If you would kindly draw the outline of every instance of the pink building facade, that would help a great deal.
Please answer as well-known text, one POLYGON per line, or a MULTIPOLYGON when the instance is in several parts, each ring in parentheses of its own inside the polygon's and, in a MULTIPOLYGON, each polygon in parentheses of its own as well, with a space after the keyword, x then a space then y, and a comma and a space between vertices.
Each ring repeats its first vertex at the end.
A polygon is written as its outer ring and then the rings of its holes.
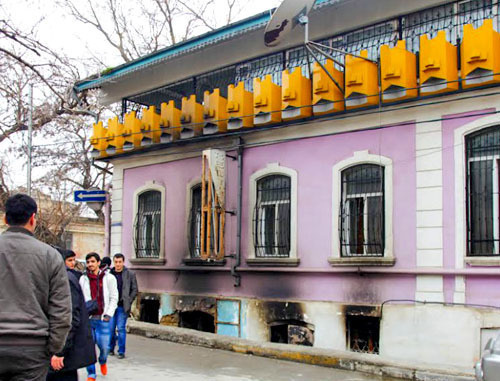
MULTIPOLYGON (((137 275, 141 292, 136 310, 142 320, 252 339, 368 353, 387 358, 468 369, 479 359, 486 340, 500 331, 500 209, 499 189, 500 127, 498 87, 488 86, 434 97, 418 97, 408 101, 273 126, 197 138, 104 158, 114 164, 111 223, 111 253, 122 252, 137 275), (225 259, 208 261, 199 258, 197 188, 201 181, 203 149, 225 150, 225 259), (157 241, 156 255, 141 255, 152 248, 137 240, 146 236, 157 241), (156 195, 150 204, 142 204, 141 197, 147 193, 156 195)), ((457 8, 455 2, 433 2, 434 9, 415 9, 397 2, 381 1, 380 8, 359 16, 376 23, 385 18, 457 8)), ((146 84, 151 72, 100 84, 110 102, 119 96, 128 101, 140 91, 140 75, 146 84)), ((175 72, 182 63, 193 74, 207 71, 190 67, 204 51, 206 66, 223 67, 214 57, 222 42, 160 64, 175 72)), ((226 58, 239 51, 240 42, 227 42, 223 49, 226 58)), ((318 25, 326 22, 330 5, 322 5, 316 16, 318 25)), ((263 50, 251 46, 258 28, 242 34, 250 49, 263 50)), ((478 1, 471 1, 475 22, 480 22, 478 1)), ((335 14, 348 11, 342 0, 335 14)), ((351 25, 366 25, 360 20, 351 19, 351 25)), ((489 18, 484 3, 482 17, 489 18)))

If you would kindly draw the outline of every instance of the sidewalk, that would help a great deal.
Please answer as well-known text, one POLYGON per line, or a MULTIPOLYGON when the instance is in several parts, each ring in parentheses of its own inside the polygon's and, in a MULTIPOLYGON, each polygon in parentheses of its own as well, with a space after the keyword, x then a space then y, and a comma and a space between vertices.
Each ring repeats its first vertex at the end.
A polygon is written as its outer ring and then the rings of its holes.
POLYGON ((194 345, 276 359, 292 361, 346 370, 351 370, 380 376, 384 376, 417 381, 474 381, 473 369, 450 367, 436 367, 436 365, 425 366, 425 364, 412 364, 399 361, 382 359, 375 355, 291 345, 263 342, 259 342, 187 329, 153 324, 129 320, 128 324, 129 332, 135 334, 178 343, 194 345))

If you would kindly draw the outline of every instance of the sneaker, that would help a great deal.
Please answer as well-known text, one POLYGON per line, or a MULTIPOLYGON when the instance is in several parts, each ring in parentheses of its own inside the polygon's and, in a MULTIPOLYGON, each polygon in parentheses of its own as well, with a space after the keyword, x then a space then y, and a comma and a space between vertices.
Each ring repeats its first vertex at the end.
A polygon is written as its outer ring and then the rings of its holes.
POLYGON ((100 368, 102 376, 103 375, 107 375, 107 364, 100 364, 100 368))
POLYGON ((88 376, 87 381, 96 381, 95 378, 91 377, 89 377, 88 376))
POLYGON ((118 354, 117 358, 118 356, 118 359, 124 359, 125 357, 125 355, 123 354, 118 354))
POLYGON ((109 353, 110 356, 114 356, 115 354, 114 350, 110 350, 109 353))

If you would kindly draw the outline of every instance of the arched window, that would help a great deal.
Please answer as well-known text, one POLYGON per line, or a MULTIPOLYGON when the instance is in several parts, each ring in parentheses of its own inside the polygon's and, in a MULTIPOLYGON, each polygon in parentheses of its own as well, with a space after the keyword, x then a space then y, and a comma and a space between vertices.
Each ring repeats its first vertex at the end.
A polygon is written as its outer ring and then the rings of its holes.
POLYGON ((340 248, 342 257, 365 256, 384 256, 384 226, 385 222, 384 211, 384 167, 374 164, 362 164, 350 167, 342 171, 342 190, 340 216, 340 248))
POLYGON ((136 258, 159 258, 161 246, 161 227, 162 223, 161 219, 162 211, 162 192, 154 190, 149 190, 139 194, 137 198, 137 211, 134 224, 134 246, 136 258))
POLYGON ((257 187, 256 202, 254 212, 254 236, 255 258, 276 257, 290 257, 290 236, 291 184, 291 180, 289 176, 283 175, 270 175, 257 180, 257 187))
POLYGON ((499 209, 499 171, 500 149, 500 126, 494 126, 469 135, 465 137, 467 169, 467 180, 466 184, 467 194, 467 244, 469 256, 500 256, 499 240, 500 242, 499 209))

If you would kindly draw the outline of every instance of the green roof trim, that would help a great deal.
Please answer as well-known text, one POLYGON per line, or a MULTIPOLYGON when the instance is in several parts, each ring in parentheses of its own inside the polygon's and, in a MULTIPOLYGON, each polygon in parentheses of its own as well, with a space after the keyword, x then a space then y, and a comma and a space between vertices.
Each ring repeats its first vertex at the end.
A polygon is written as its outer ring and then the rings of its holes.
MULTIPOLYGON (((96 78, 90 78, 76 82, 74 88, 76 92, 80 92, 84 90, 98 87, 103 83, 115 78, 128 74, 143 67, 182 53, 229 37, 233 35, 239 34, 247 30, 256 28, 264 25, 270 20, 273 9, 269 10, 240 21, 236 22, 193 38, 168 47, 135 60, 121 65, 108 71, 104 74, 96 78)), ((339 2, 339 0, 317 0, 315 6, 316 7, 325 5, 329 3, 339 2)))

